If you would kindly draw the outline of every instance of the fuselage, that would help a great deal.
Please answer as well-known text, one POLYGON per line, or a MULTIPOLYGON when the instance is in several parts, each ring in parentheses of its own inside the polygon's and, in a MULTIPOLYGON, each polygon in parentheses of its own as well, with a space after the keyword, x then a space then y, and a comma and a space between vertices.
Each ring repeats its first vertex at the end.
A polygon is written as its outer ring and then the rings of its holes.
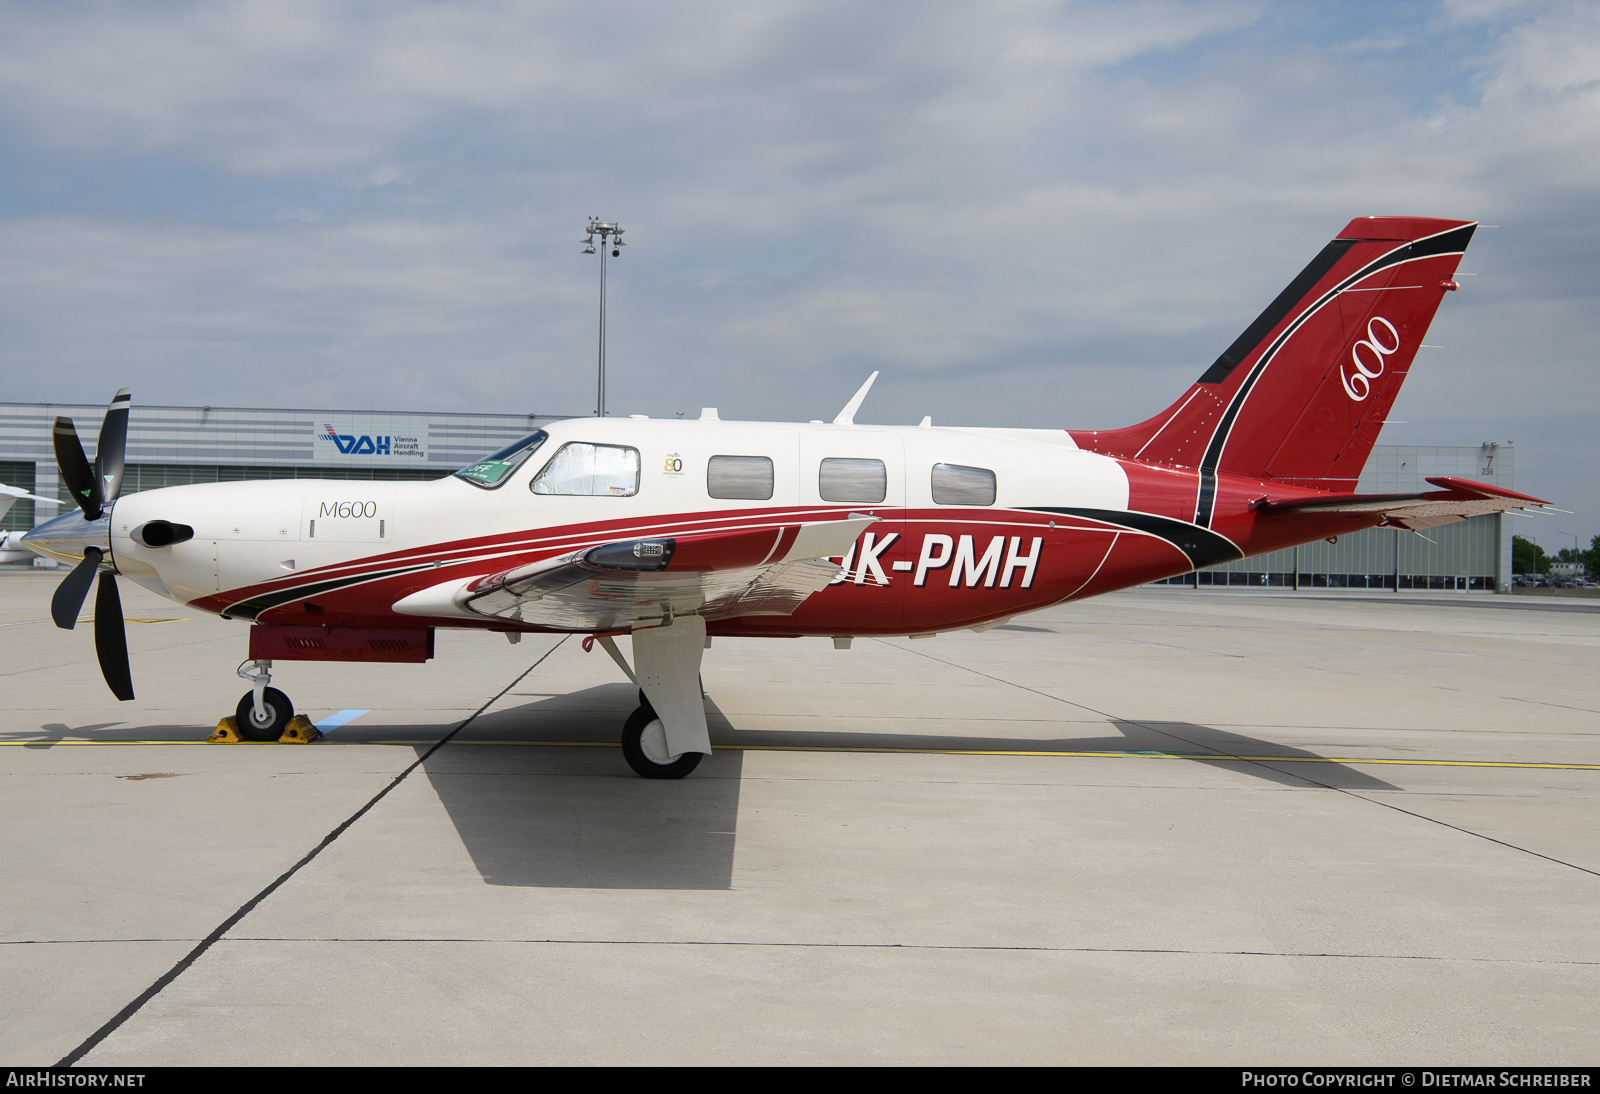
POLYGON ((1192 524, 1198 478, 1192 469, 1155 466, 1082 451, 1066 431, 587 418, 551 423, 539 448, 491 488, 454 476, 426 483, 305 479, 203 484, 146 491, 121 498, 110 513, 112 561, 120 573, 156 592, 204 611, 265 623, 354 627, 507 626, 505 622, 397 613, 395 602, 438 583, 490 574, 618 539, 727 532, 868 514, 879 519, 857 541, 836 581, 786 616, 742 616, 712 623, 712 634, 807 635, 921 634, 983 625, 1037 609, 1362 526, 1360 518, 1293 519, 1258 528, 1250 503, 1268 489, 1265 483, 1225 480, 1210 528, 1192 524), (620 460, 621 477, 597 482, 594 493, 550 493, 548 471, 567 448, 620 460), (158 548, 132 538, 150 520, 193 528, 192 539, 158 548), (768 468, 766 482, 742 474, 748 467, 768 468))

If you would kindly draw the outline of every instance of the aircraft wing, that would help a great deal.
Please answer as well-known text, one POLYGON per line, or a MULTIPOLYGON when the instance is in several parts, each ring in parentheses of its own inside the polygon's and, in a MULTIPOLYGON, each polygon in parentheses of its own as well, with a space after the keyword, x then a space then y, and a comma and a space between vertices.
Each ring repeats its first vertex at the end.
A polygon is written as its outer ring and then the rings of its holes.
POLYGON ((1256 512, 1269 514, 1286 513, 1382 513, 1381 526, 1396 527, 1415 531, 1463 520, 1476 515, 1517 510, 1533 510, 1549 507, 1549 502, 1478 481, 1452 477, 1430 477, 1426 481, 1443 489, 1420 494, 1370 495, 1338 495, 1277 501, 1266 499, 1256 504, 1256 512))
MULTIPOLYGON (((0 564, 30 559, 36 556, 33 551, 21 546, 20 542, 23 532, 0 532, 0 564)), ((4 518, 16 501, 20 499, 30 499, 38 503, 53 505, 61 504, 59 499, 48 498, 33 494, 19 488, 0 483, 0 518, 4 518)))
POLYGON ((0 484, 0 503, 8 505, 15 499, 28 499, 52 505, 59 505, 64 504, 57 498, 51 498, 31 493, 18 487, 14 487, 6 484, 0 484))
POLYGON ((403 614, 467 616, 571 630, 609 631, 656 625, 682 614, 697 614, 709 620, 748 615, 789 615, 810 595, 826 587, 842 568, 827 557, 845 555, 862 531, 879 518, 854 516, 846 520, 794 524, 778 528, 687 536, 642 537, 603 544, 479 578, 447 583, 408 596, 393 606, 403 614))

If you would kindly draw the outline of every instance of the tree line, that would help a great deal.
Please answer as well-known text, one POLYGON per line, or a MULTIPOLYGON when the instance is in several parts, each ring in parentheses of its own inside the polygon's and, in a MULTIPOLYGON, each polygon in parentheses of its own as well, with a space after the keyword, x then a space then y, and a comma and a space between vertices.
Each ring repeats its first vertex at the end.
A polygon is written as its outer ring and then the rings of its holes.
POLYGON ((1548 574, 1554 563, 1582 562, 1588 574, 1593 575, 1600 574, 1600 535, 1593 536, 1589 549, 1581 552, 1570 547, 1560 549, 1554 556, 1548 555, 1541 546, 1526 538, 1513 535, 1513 572, 1521 574, 1548 574))

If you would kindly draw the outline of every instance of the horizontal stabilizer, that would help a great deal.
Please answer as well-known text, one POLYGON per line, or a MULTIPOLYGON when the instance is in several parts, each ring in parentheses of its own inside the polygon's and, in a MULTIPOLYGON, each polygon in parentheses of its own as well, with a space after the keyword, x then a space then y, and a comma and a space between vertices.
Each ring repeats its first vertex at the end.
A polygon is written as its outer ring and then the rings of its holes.
POLYGON ((1463 520, 1476 515, 1519 510, 1535 510, 1549 507, 1549 502, 1475 480, 1452 477, 1430 477, 1426 481, 1444 489, 1418 494, 1369 495, 1352 494, 1278 500, 1265 499, 1255 505, 1255 511, 1264 514, 1314 513, 1318 514, 1355 513, 1381 513, 1380 526, 1419 530, 1463 520))

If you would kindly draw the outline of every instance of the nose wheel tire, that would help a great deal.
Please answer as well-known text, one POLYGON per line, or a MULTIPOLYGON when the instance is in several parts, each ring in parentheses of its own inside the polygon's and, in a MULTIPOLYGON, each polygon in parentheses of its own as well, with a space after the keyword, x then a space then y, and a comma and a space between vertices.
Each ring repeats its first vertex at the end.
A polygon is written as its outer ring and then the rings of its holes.
POLYGON ((288 696, 276 688, 268 687, 263 692, 263 704, 267 717, 264 722, 256 717, 253 692, 247 692, 241 699, 236 709, 235 721, 239 735, 249 741, 277 741, 295 714, 288 696))
POLYGON ((652 779, 682 779, 697 767, 703 757, 703 753, 695 752, 684 753, 674 761, 668 752, 664 730, 658 717, 648 705, 641 705, 629 717, 624 726, 622 737, 623 754, 632 770, 642 777, 652 779))

